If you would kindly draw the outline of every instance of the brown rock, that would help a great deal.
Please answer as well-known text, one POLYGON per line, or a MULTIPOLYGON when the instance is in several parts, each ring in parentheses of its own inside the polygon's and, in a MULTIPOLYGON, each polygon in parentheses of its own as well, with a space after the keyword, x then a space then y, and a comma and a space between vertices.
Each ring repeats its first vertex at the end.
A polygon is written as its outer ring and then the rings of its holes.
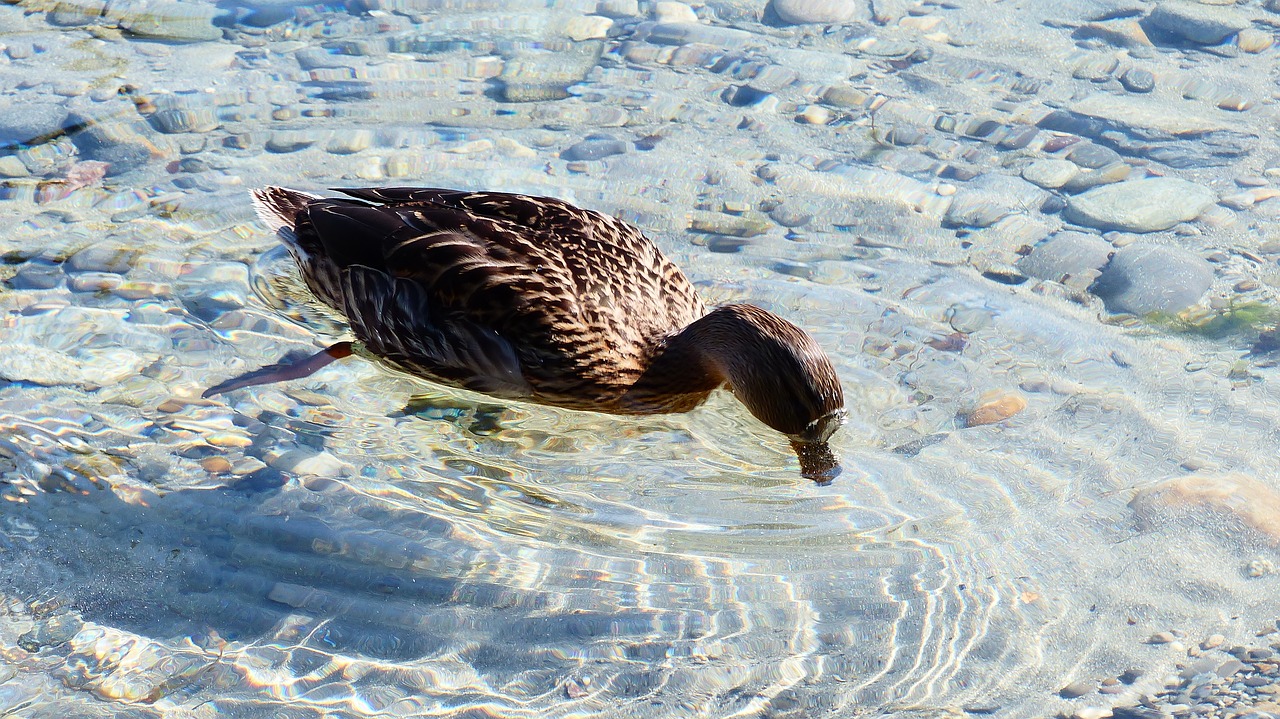
POLYGON ((1002 393, 993 395, 985 395, 976 408, 964 416, 964 423, 966 427, 971 427, 997 423, 1010 418, 1026 408, 1027 402, 1021 395, 1013 393, 1002 393))
POLYGON ((1271 545, 1280 545, 1280 492, 1260 481, 1241 474, 1217 475, 1195 474, 1189 476, 1174 478, 1139 491, 1128 504, 1142 522, 1152 523, 1172 513, 1191 510, 1205 512, 1238 522, 1260 534, 1271 545))

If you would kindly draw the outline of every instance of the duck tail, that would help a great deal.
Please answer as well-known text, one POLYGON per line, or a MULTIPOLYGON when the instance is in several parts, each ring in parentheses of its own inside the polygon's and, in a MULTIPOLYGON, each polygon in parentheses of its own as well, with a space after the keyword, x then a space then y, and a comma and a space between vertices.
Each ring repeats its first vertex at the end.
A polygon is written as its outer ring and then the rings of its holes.
POLYGON ((283 230, 293 231, 296 215, 312 201, 321 198, 321 196, 276 186, 268 186, 251 190, 256 213, 261 221, 277 233, 283 230))

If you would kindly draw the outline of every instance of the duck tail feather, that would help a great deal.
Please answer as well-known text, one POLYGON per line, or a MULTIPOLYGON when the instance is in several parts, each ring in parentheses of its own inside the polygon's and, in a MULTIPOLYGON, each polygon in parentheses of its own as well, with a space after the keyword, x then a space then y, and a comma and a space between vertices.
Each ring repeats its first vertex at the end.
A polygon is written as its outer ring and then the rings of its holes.
POLYGON ((273 232, 292 231, 297 214, 312 201, 323 197, 317 195, 275 186, 252 189, 253 202, 258 216, 273 232))

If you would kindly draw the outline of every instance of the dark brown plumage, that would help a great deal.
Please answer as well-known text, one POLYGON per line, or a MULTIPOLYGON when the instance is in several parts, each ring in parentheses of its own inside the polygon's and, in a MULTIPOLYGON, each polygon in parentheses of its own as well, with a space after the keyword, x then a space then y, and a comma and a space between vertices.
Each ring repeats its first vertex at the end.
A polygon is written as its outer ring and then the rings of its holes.
MULTIPOLYGON (((324 198, 273 186, 253 191, 260 216, 277 232, 293 254, 307 284, 317 298, 347 318, 353 333, 369 352, 395 368, 438 382, 498 396, 575 409, 627 414, 688 411, 703 402, 712 390, 726 384, 757 418, 791 438, 807 477, 830 480, 840 469, 825 442, 844 419, 843 393, 829 359, 806 332, 770 312, 738 303, 708 311, 683 273, 632 225, 555 199, 511 194, 414 188, 340 189, 352 198, 324 198)), ((206 395, 275 379, 283 364, 212 388, 206 395)), ((285 369, 298 377, 350 351, 336 346, 304 370, 285 369)))

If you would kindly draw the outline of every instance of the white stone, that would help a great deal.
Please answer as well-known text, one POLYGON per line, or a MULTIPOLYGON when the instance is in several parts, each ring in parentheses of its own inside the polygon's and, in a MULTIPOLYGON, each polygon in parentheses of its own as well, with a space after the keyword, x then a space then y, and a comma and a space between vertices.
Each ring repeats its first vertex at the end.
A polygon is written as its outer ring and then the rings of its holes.
POLYGON ((565 26, 565 34, 575 41, 579 42, 590 39, 601 39, 607 37, 607 33, 613 24, 613 20, 599 15, 585 15, 572 18, 565 26))
POLYGON ((867 13, 863 4, 854 0, 773 0, 772 8, 783 21, 793 24, 828 24, 849 22, 855 19, 865 19, 867 13))
POLYGON ((324 451, 314 453, 300 449, 291 449, 277 455, 268 455, 266 458, 269 465, 280 470, 302 475, 310 475, 326 477, 350 476, 353 472, 352 466, 333 455, 324 451))
POLYGON ((654 12, 656 20, 661 23, 695 23, 699 21, 692 7, 684 3, 667 0, 656 3, 654 12))

